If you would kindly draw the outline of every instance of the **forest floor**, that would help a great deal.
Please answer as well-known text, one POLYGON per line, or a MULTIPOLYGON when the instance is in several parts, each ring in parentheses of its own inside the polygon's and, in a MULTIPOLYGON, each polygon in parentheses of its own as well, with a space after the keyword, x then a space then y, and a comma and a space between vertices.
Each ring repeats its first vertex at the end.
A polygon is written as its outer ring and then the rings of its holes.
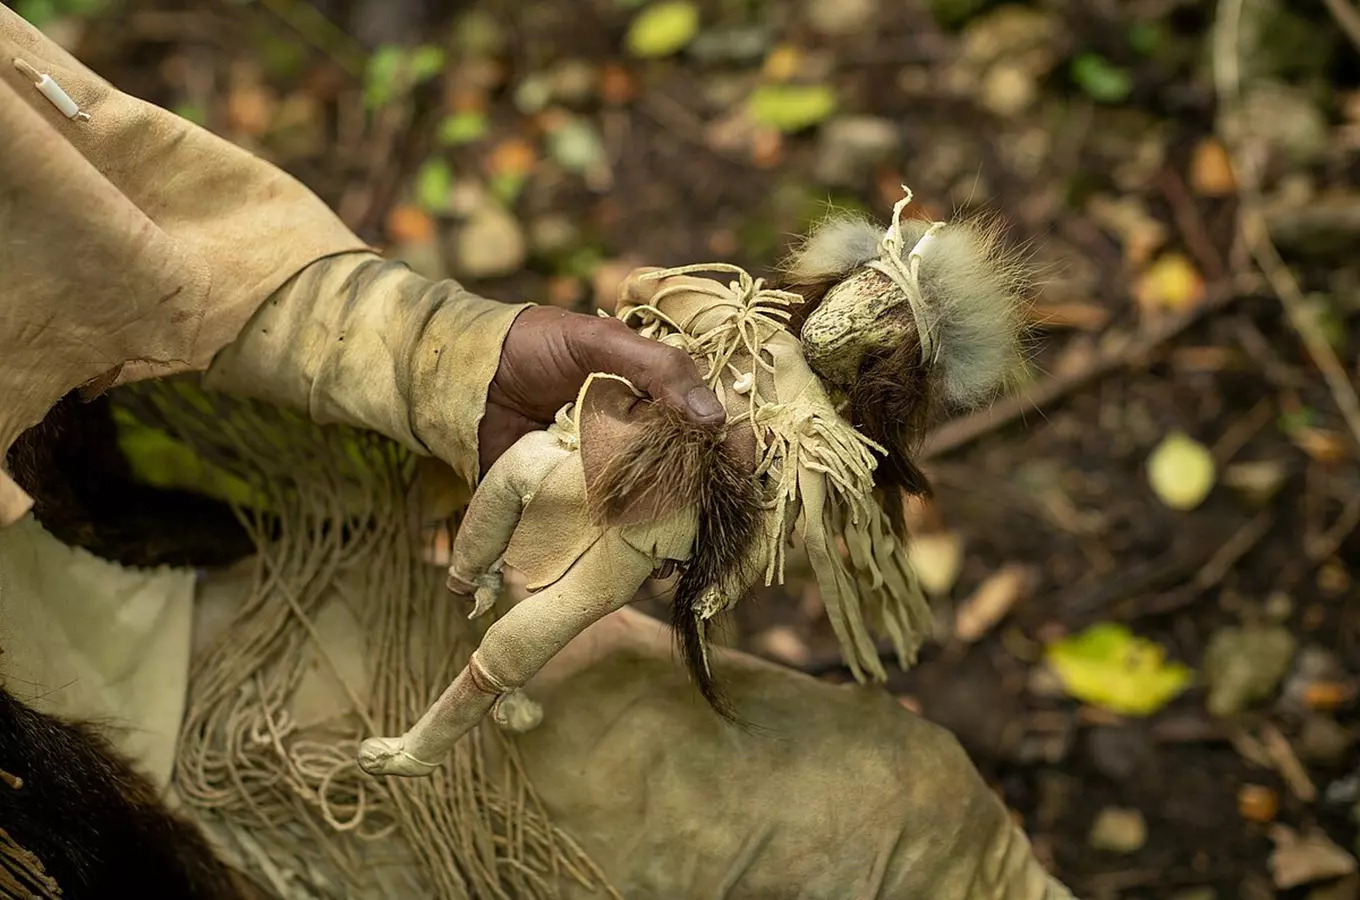
MULTIPOLYGON (((1360 408, 1355 401, 1360 314, 1360 18, 1346 0, 1053 0, 1003 5, 984 0, 705 0, 665 4, 607 0, 492 0, 454 5, 414 0, 213 0, 191 6, 154 0, 20 0, 19 5, 120 87, 193 118, 297 174, 365 238, 432 276, 453 275, 487 296, 606 310, 630 267, 726 260, 769 274, 794 238, 834 207, 886 217, 907 183, 928 215, 995 213, 1037 265, 1034 377, 1016 397, 938 426, 921 450, 936 496, 910 509, 918 565, 935 592, 940 631, 914 668, 890 681, 901 701, 952 730, 1027 829, 1043 859, 1083 898, 1354 898, 1360 787, 1360 589, 1360 408)), ((784 589, 766 591, 741 611, 739 643, 824 678, 846 679, 805 567, 794 566, 784 589)))

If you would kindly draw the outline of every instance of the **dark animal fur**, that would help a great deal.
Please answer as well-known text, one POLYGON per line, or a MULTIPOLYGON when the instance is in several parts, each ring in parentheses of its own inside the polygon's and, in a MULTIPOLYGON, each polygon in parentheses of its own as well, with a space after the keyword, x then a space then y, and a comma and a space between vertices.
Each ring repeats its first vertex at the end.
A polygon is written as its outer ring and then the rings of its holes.
POLYGON ((182 566, 217 566, 229 564, 255 552, 251 539, 225 503, 184 491, 166 490, 138 483, 120 448, 108 397, 99 397, 84 403, 74 391, 56 405, 39 425, 23 433, 12 447, 6 463, 16 482, 35 499, 34 516, 58 539, 124 565, 151 567, 163 564, 182 566))
POLYGON ((627 509, 653 506, 666 501, 694 503, 698 508, 698 526, 691 559, 684 565, 672 602, 672 625, 685 663, 704 700, 725 720, 743 725, 706 663, 707 649, 698 614, 699 604, 710 590, 722 592, 743 591, 750 585, 752 551, 761 532, 761 503, 749 464, 740 458, 723 429, 692 424, 680 413, 663 404, 648 404, 640 420, 646 424, 635 439, 620 447, 591 485, 593 512, 605 525, 615 523, 627 509))
POLYGON ((0 769, 22 780, 18 788, 0 782, 0 829, 38 858, 68 900, 109 900, 123 895, 181 900, 263 900, 267 895, 217 858, 195 826, 177 817, 163 804, 150 781, 138 773, 91 726, 69 723, 38 713, 0 688, 0 769))

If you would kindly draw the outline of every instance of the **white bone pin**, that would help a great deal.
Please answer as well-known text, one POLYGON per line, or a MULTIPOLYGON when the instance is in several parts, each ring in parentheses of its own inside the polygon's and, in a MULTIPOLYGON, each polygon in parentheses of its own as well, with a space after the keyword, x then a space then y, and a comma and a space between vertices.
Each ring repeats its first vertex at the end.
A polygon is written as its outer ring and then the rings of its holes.
POLYGON ((34 67, 20 59, 14 59, 14 65, 22 74, 33 82, 35 88, 47 98, 61 113, 69 119, 80 121, 89 121, 91 117, 86 113, 81 111, 78 105, 50 75, 38 72, 34 67))

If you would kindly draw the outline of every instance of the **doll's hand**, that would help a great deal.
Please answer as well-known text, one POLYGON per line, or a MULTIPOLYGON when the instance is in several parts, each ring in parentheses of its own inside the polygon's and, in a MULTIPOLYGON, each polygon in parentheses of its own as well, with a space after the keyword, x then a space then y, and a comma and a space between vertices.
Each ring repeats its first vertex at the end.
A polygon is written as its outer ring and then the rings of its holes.
POLYGON ((590 373, 603 372, 625 377, 649 396, 682 411, 697 424, 721 425, 727 417, 715 394, 705 386, 693 361, 682 351, 638 335, 619 320, 568 312, 551 307, 531 307, 519 315, 505 338, 498 369, 488 391, 486 412, 479 428, 481 472, 486 472, 494 461, 521 436, 549 426, 560 408, 574 399, 590 373))

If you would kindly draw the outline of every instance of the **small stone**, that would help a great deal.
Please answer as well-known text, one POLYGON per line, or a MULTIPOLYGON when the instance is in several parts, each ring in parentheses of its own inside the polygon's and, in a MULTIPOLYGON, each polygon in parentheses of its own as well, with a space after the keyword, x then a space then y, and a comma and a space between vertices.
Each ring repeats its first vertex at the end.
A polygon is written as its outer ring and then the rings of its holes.
POLYGON ((1332 841, 1318 829, 1301 835, 1284 825, 1275 825, 1270 836, 1276 845, 1268 860, 1268 865, 1276 888, 1285 890, 1355 873, 1357 869, 1356 859, 1332 841))
POLYGON ((808 646, 793 628, 786 626, 775 626, 756 635, 752 642, 754 648, 758 653, 795 667, 800 667, 806 664, 811 657, 808 646))
POLYGON ((1038 95, 1038 85, 1034 77, 1017 64, 1000 63, 992 67, 984 77, 980 94, 981 105, 993 114, 1003 118, 1013 117, 1027 109, 1038 95))
POLYGON ((556 100, 568 104, 583 104, 593 97, 599 81, 599 70, 590 62, 583 59, 566 59, 556 64, 551 71, 549 77, 552 95, 556 100))
POLYGON ((699 62, 705 64, 751 64, 764 57, 771 43, 771 33, 768 27, 761 25, 751 26, 717 27, 703 31, 690 46, 688 52, 699 62))
POLYGON ((1234 195, 1237 187, 1229 156, 1221 141, 1214 137, 1206 137, 1196 147, 1191 158, 1189 180, 1192 188, 1200 197, 1224 197, 1234 195))
POLYGON ((1210 713, 1219 717, 1233 716, 1245 709, 1248 705, 1271 695, 1284 677, 1293 658, 1296 642, 1289 629, 1277 625, 1248 625, 1241 627, 1225 627, 1212 635, 1205 653, 1204 671, 1209 687, 1207 706, 1210 713))
POLYGON ((1263 506, 1273 498, 1288 478, 1288 469, 1281 463, 1274 460, 1264 460, 1235 463, 1226 468, 1222 479, 1224 484, 1240 493, 1247 502, 1254 506, 1263 506))
POLYGON ((1274 819, 1279 810, 1279 798, 1277 793, 1269 787, 1251 784, 1244 784, 1238 790, 1238 813, 1247 821, 1258 823, 1265 823, 1274 819))
POLYGON ((815 30, 827 36, 839 36, 855 34, 868 27, 878 11, 878 0, 809 0, 806 8, 809 21, 815 30))
POLYGON ((558 214, 547 214, 532 221, 529 226, 529 240, 534 254, 542 256, 551 256, 568 251, 578 243, 580 238, 580 230, 569 216, 558 214))
POLYGON ((522 229, 515 217, 499 204, 489 202, 470 216, 464 225, 456 231, 453 239, 452 256, 457 274, 470 279, 495 278, 513 273, 523 265, 527 254, 527 243, 522 229))
POLYGON ((1296 745, 1299 755, 1304 761, 1326 765, 1334 765, 1340 763, 1356 742, 1356 735, 1354 731, 1339 724, 1336 720, 1324 715, 1313 714, 1306 718, 1296 745))
POLYGON ((398 245, 392 254, 393 258, 407 264, 414 272, 431 281, 439 281, 449 277, 439 244, 436 240, 432 239, 398 245))
POLYGON ((1330 136, 1325 115, 1307 91, 1278 82, 1262 81, 1246 90, 1241 107, 1226 114, 1224 120, 1224 132, 1239 140, 1264 143, 1274 157, 1298 167, 1320 161, 1330 150, 1330 136))
POLYGON ((1127 780, 1146 768, 1153 758, 1154 751, 1145 731, 1140 727, 1093 727, 1088 738, 1088 750, 1093 766, 1105 776, 1118 781, 1127 780))
POLYGON ((869 116, 844 116, 836 118, 824 125, 819 136, 816 176, 821 182, 832 185, 847 185, 872 172, 875 166, 894 155, 900 147, 901 139, 897 126, 891 120, 869 116))
POLYGON ((1089 835, 1088 842, 1094 850, 1122 854, 1131 854, 1142 848, 1147 841, 1147 825, 1140 810, 1129 808, 1107 807, 1098 814, 1089 835))

